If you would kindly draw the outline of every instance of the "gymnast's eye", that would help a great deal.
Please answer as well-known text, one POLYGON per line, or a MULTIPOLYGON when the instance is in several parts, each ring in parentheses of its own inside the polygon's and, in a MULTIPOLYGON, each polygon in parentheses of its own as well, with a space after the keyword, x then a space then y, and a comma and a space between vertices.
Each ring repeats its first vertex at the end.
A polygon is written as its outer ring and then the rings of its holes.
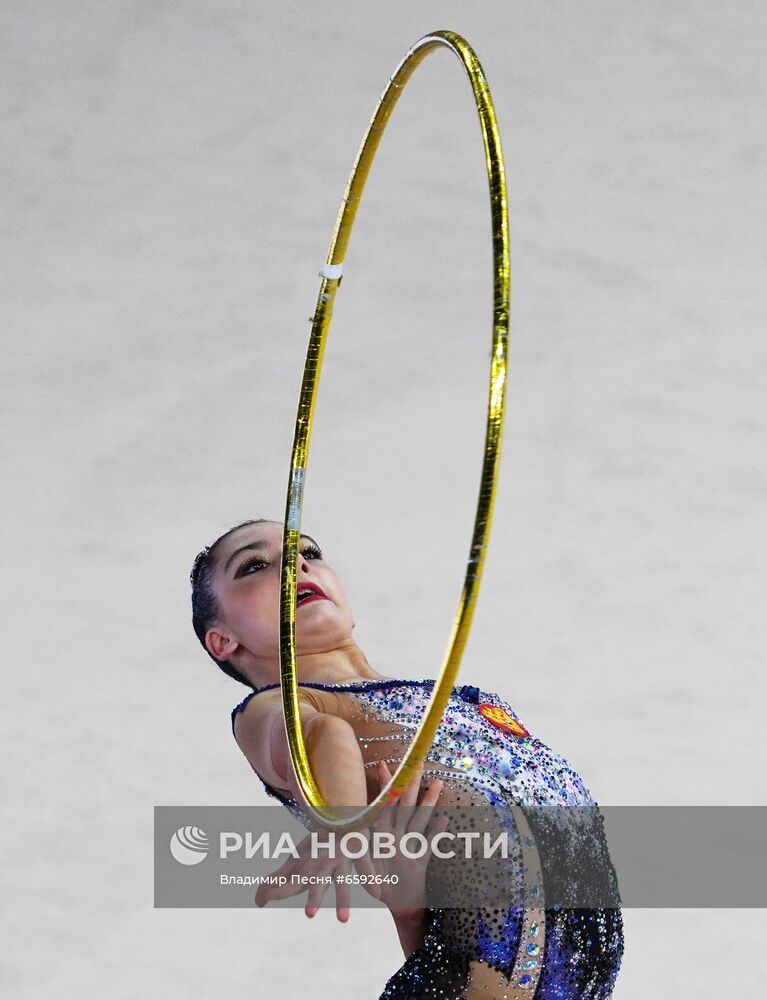
POLYGON ((258 556, 254 556, 245 560, 239 567, 236 575, 239 577, 246 575, 250 575, 263 569, 268 567, 269 563, 258 556))
POLYGON ((322 552, 318 546, 311 543, 306 543, 301 551, 302 557, 309 559, 322 559, 323 557, 322 552))

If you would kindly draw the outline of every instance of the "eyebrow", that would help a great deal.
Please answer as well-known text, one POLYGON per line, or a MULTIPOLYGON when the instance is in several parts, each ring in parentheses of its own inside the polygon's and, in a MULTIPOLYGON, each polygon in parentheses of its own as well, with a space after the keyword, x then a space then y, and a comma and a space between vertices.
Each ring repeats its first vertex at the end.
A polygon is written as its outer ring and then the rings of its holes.
MULTIPOLYGON (((268 543, 264 540, 257 540, 242 546, 233 552, 227 560, 224 567, 225 574, 233 561, 237 556, 246 551, 257 550, 262 550, 268 547, 268 543)), ((313 543, 319 549, 318 543, 310 536, 301 533, 301 539, 305 539, 313 543)))

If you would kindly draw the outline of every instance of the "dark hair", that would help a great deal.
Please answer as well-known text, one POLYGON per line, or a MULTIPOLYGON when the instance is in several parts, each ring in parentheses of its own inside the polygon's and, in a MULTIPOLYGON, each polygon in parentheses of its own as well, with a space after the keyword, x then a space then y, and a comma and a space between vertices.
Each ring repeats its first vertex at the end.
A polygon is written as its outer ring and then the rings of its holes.
POLYGON ((195 558, 190 574, 192 614, 192 622, 195 633, 206 652, 220 668, 227 675, 251 688, 253 684, 230 662, 216 659, 207 648, 205 641, 206 633, 219 618, 219 605, 212 586, 212 579, 215 568, 215 552, 220 543, 234 532, 245 526, 262 523, 271 523, 269 519, 261 518, 241 522, 228 530, 200 552, 195 558))

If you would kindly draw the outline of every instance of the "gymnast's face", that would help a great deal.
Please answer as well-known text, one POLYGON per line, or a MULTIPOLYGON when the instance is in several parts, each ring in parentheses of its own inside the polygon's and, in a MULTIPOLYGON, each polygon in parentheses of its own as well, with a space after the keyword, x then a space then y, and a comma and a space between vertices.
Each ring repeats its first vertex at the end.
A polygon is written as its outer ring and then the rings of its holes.
MULTIPOLYGON (((206 643, 213 656, 247 666, 269 667, 277 680, 279 676, 279 638, 280 570, 283 526, 277 522, 263 522, 241 527, 225 538, 216 551, 216 566, 212 581, 219 607, 219 623, 207 633, 206 643)), ((298 655, 328 652, 347 644, 351 639, 354 621, 348 599, 336 574, 324 560, 322 552, 312 538, 302 535, 297 579, 296 642, 298 655)))

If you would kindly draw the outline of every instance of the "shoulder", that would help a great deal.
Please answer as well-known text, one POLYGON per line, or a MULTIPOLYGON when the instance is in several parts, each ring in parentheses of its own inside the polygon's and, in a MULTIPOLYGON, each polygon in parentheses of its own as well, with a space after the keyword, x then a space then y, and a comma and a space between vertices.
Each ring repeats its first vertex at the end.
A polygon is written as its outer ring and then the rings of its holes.
MULTIPOLYGON (((265 720, 275 715, 282 716, 282 695, 280 686, 268 690, 252 691, 232 712, 232 723, 235 737, 240 743, 240 734, 250 733, 254 726, 262 726, 265 720)), ((299 687, 298 696, 302 719, 306 716, 318 712, 330 714, 338 714, 338 696, 333 692, 299 687)))
MULTIPOLYGON (((293 793, 292 769, 284 724, 281 689, 277 687, 248 697, 233 717, 233 733, 238 744, 256 773, 266 782, 281 791, 293 793)), ((334 714, 334 697, 328 698, 329 692, 313 690, 301 687, 298 694, 302 727, 306 727, 312 718, 320 714, 334 714)))
POLYGON ((281 710, 280 688, 267 691, 255 692, 249 696, 235 709, 232 719, 233 734, 239 746, 254 770, 262 780, 268 784, 284 790, 284 780, 277 773, 273 765, 271 749, 272 739, 272 730, 281 710))

